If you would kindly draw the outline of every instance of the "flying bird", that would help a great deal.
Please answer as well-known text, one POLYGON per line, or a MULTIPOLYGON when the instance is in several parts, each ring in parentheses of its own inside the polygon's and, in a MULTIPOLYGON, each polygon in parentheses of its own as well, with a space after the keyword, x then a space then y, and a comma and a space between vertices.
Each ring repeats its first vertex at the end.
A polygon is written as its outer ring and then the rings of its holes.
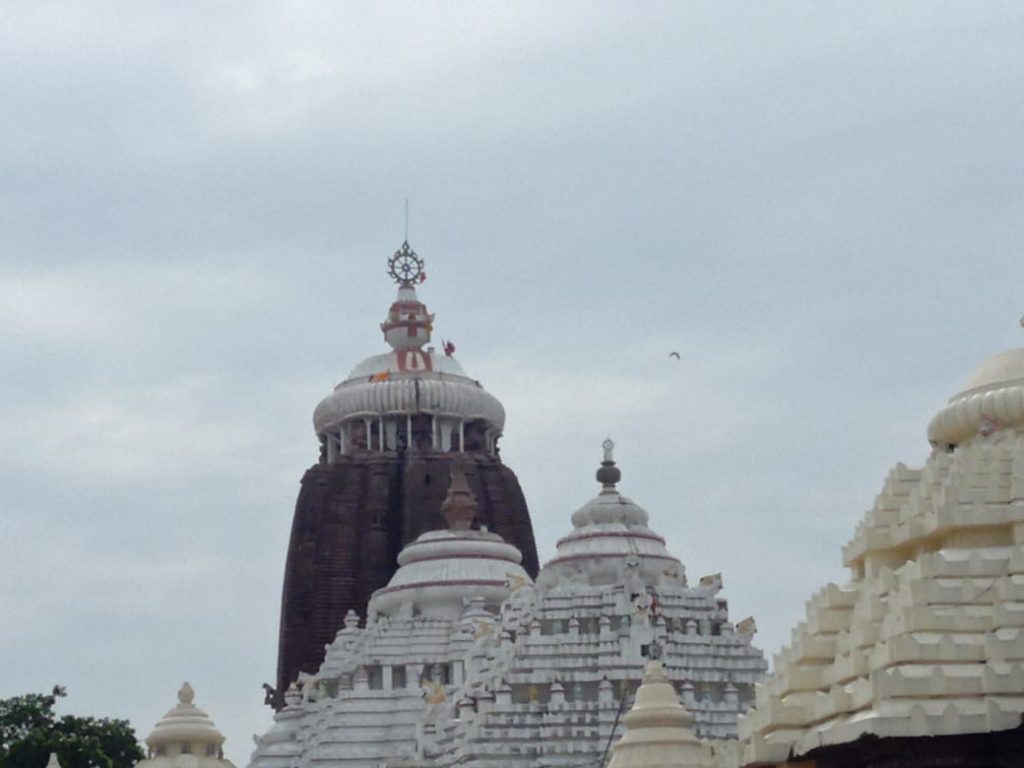
POLYGON ((679 353, 675 351, 673 351, 669 353, 669 357, 673 357, 677 359, 681 359, 679 353))

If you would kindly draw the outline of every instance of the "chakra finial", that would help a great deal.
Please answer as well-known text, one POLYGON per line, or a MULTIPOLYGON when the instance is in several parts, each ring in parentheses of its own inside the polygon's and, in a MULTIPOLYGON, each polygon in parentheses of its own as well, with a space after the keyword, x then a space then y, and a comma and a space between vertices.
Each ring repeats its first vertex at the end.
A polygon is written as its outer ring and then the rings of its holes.
MULTIPOLYGON (((391 306, 386 321, 380 325, 388 344, 395 350, 409 350, 418 349, 430 341, 434 316, 427 312, 427 308, 416 296, 415 285, 424 281, 427 277, 423 270, 424 262, 412 249, 406 240, 388 261, 388 273, 398 284, 398 296, 391 306)), ((429 358, 424 357, 410 365, 410 370, 431 370, 429 358)))
POLYGON ((614 443, 610 438, 603 441, 604 457, 601 466, 596 473, 596 478, 602 485, 602 489, 601 493, 616 493, 615 485, 621 478, 621 471, 617 468, 613 459, 613 453, 614 443))
POLYGON ((424 270, 424 260, 415 253, 406 239, 402 245, 388 260, 388 274, 395 282, 404 287, 410 287, 425 281, 426 277, 424 270))

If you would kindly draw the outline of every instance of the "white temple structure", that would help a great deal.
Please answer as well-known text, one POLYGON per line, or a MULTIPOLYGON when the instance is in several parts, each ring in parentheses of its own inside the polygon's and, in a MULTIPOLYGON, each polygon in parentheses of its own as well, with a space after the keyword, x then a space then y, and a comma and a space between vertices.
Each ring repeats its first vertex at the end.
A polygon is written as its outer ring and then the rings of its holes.
POLYGON ((135 768, 234 768, 233 764, 223 756, 223 747, 225 738, 205 712, 194 704, 194 691, 186 681, 178 691, 178 703, 164 715, 146 738, 147 757, 137 763, 135 768))
POLYGON ((535 585, 519 564, 521 553, 492 532, 471 529, 477 506, 464 477, 455 472, 442 509, 449 528, 424 534, 403 549, 393 580, 371 598, 365 629, 353 612, 329 648, 320 670, 292 688, 270 731, 258 740, 251 768, 339 768, 346 766, 468 765, 525 768, 600 764, 622 729, 623 715, 650 659, 660 656, 665 676, 692 713, 695 736, 722 740, 736 737, 738 716, 752 701, 754 683, 763 677, 767 663, 752 644, 753 620, 731 624, 717 574, 689 587, 681 562, 667 551, 664 539, 648 527, 648 513, 616 490, 619 477, 608 440, 598 477, 603 490, 573 515, 574 530, 558 542, 556 555, 541 571, 535 585))
POLYGON ((989 358, 934 418, 927 431, 933 449, 923 469, 894 466, 873 506, 842 553, 853 578, 843 586, 829 584, 808 601, 806 620, 795 627, 790 644, 777 655, 772 676, 757 689, 756 706, 741 722, 745 765, 777 765, 792 760, 814 760, 813 765, 908 766, 1024 765, 1024 472, 1024 348, 989 358))

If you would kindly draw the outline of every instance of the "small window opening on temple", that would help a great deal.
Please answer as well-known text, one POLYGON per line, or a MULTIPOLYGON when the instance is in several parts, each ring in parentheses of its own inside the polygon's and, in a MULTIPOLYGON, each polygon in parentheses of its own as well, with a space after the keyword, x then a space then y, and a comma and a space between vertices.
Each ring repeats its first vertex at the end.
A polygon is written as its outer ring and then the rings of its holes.
POLYGON ((406 687, 406 670, 404 666, 396 666, 392 668, 392 689, 402 689, 406 687))

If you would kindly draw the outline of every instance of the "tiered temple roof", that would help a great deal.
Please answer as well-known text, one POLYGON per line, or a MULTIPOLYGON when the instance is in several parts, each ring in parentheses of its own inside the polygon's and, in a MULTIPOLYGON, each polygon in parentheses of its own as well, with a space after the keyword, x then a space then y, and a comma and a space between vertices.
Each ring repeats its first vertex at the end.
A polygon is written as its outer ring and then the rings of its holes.
MULTIPOLYGON (((985 739, 952 739, 1019 728, 1024 707, 1024 349, 987 360, 963 390, 934 418, 928 432, 934 450, 921 471, 897 465, 843 553, 853 579, 845 586, 828 585, 808 601, 806 620, 795 628, 790 645, 777 656, 773 675, 757 689, 756 706, 743 721, 744 764, 782 764, 791 756, 826 756, 866 735, 905 741, 907 757, 896 758, 895 740, 884 765, 929 765, 927 751, 943 752, 944 765, 977 764, 957 761, 959 750, 982 754, 980 765, 1002 765, 984 757, 985 739), (922 737, 951 737, 927 740, 927 747, 912 740, 922 737)), ((1019 740, 1016 755, 1024 759, 1024 739, 1019 740)), ((992 754, 1009 754, 1004 744, 992 754)))
POLYGON ((233 764, 223 756, 223 746, 225 738, 205 712, 194 704, 194 692, 189 683, 185 681, 178 692, 178 703, 164 715, 146 738, 147 757, 137 763, 135 768, 234 768, 233 764))
MULTIPOLYGON (((667 678, 692 714, 696 736, 715 739, 736 737, 738 714, 745 710, 766 667, 762 653, 752 646, 753 620, 731 624, 717 574, 689 587, 682 564, 666 550, 664 539, 647 526, 647 513, 616 490, 619 475, 608 444, 599 477, 603 491, 573 516, 574 530, 559 542, 557 554, 534 582, 510 554, 519 552, 490 532, 465 528, 465 514, 449 515, 450 530, 425 534, 403 551, 402 565, 387 588, 374 595, 365 629, 353 612, 331 646, 317 675, 308 676, 253 755, 253 767, 286 768, 273 755, 289 753, 292 768, 308 766, 455 765, 524 767, 598 764, 621 731, 625 712, 651 658, 660 657, 667 678)), ((462 492, 462 484, 453 479, 447 504, 462 492)))

